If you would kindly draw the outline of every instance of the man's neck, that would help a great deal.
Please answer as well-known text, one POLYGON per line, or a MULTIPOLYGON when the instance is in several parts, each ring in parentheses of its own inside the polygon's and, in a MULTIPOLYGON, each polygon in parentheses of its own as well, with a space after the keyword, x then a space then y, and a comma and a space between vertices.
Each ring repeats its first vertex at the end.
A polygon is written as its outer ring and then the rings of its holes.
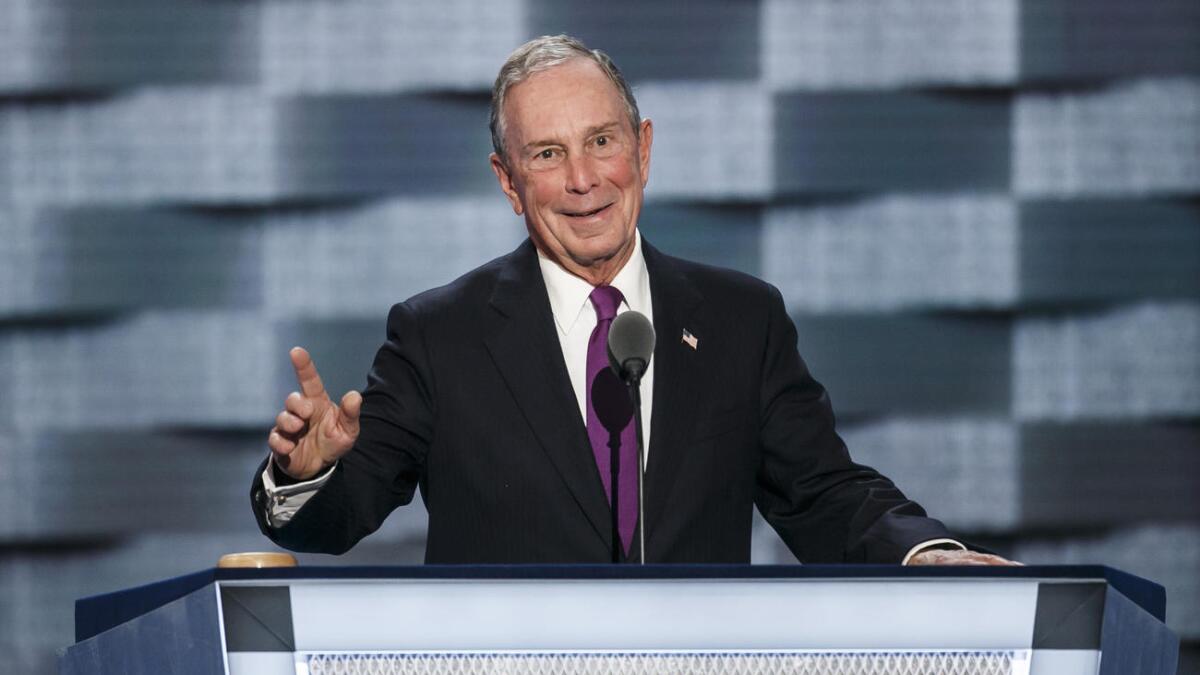
POLYGON ((539 249, 539 254, 552 262, 566 272, 581 279, 594 287, 610 284, 622 270, 632 257, 637 244, 639 234, 636 230, 625 247, 612 257, 604 260, 596 261, 591 265, 582 265, 570 259, 559 260, 539 249))

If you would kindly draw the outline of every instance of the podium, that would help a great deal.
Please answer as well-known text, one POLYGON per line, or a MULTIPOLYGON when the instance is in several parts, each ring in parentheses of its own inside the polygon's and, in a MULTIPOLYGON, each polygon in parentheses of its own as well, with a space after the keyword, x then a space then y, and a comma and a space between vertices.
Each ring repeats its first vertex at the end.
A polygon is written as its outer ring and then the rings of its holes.
POLYGON ((308 567, 269 569, 212 569, 119 592, 79 600, 76 604, 76 643, 64 650, 59 663, 62 675, 121 673, 127 675, 318 675, 324 673, 919 673, 1074 675, 1175 675, 1180 641, 1164 624, 1166 592, 1152 582, 1107 567, 647 566, 354 567, 308 567))

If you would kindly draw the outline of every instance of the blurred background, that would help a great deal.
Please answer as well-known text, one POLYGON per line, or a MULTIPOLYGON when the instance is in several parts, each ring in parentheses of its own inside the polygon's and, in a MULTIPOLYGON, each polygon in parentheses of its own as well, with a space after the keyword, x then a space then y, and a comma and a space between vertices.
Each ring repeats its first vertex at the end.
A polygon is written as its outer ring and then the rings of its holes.
MULTIPOLYGON (((271 549, 249 515, 248 487, 277 409, 294 384, 285 350, 298 343, 311 349, 331 391, 362 387, 390 305, 508 251, 525 236, 487 168, 490 83, 507 53, 531 36, 565 31, 609 52, 626 73, 657 133, 642 232, 666 252, 747 271, 780 286, 798 326, 801 352, 829 390, 852 453, 883 471, 963 536, 1028 563, 1095 563, 1116 566, 1167 585, 1169 624, 1185 638, 1184 672, 1200 672, 1200 53, 1200 4, 1192 0, 692 0, 688 2, 520 0, 259 0, 0 0, 0 647, 7 673, 54 673, 55 650, 73 642, 73 600, 212 566, 223 552, 271 549)), ((345 557, 300 556, 306 564, 418 563, 423 557, 424 511, 415 503, 345 557)), ((755 563, 795 561, 771 531, 757 529, 755 563)))

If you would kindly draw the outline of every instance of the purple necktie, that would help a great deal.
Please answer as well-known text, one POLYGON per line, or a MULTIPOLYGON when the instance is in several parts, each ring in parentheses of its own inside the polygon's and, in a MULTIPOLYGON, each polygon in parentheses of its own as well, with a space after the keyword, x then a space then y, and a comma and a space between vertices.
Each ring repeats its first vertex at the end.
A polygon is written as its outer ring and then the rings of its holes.
POLYGON ((597 316, 597 324, 589 340, 587 356, 587 429, 598 469, 611 507, 613 501, 613 462, 617 462, 616 506, 618 530, 624 551, 628 554, 636 525, 638 509, 637 480, 637 452, 633 408, 626 386, 609 367, 607 344, 610 326, 624 297, 619 290, 610 286, 599 286, 589 295, 597 316))

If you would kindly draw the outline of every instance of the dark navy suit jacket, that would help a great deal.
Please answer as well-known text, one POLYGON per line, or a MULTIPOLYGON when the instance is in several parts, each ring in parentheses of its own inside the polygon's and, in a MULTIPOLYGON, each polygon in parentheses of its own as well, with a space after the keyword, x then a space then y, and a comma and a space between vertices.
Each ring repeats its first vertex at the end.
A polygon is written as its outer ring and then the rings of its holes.
MULTIPOLYGON (((391 308, 385 342, 376 356, 363 397, 360 438, 339 462, 330 479, 287 524, 274 529, 264 521, 265 497, 258 469, 250 494, 261 529, 276 543, 296 551, 341 553, 378 528, 392 510, 411 501, 419 485, 429 514, 426 557, 428 563, 601 563, 611 561, 611 513, 564 362, 535 248, 528 240, 513 252, 440 287, 391 308)), ((810 375, 797 350, 797 334, 777 289, 751 276, 668 257, 643 242, 657 335, 652 419, 645 492, 646 561, 665 563, 747 563, 750 558, 752 507, 757 506, 802 563, 898 563, 913 545, 951 534, 875 470, 853 463, 837 433, 827 393, 810 375), (681 339, 684 329, 699 339, 694 349, 681 339)))

